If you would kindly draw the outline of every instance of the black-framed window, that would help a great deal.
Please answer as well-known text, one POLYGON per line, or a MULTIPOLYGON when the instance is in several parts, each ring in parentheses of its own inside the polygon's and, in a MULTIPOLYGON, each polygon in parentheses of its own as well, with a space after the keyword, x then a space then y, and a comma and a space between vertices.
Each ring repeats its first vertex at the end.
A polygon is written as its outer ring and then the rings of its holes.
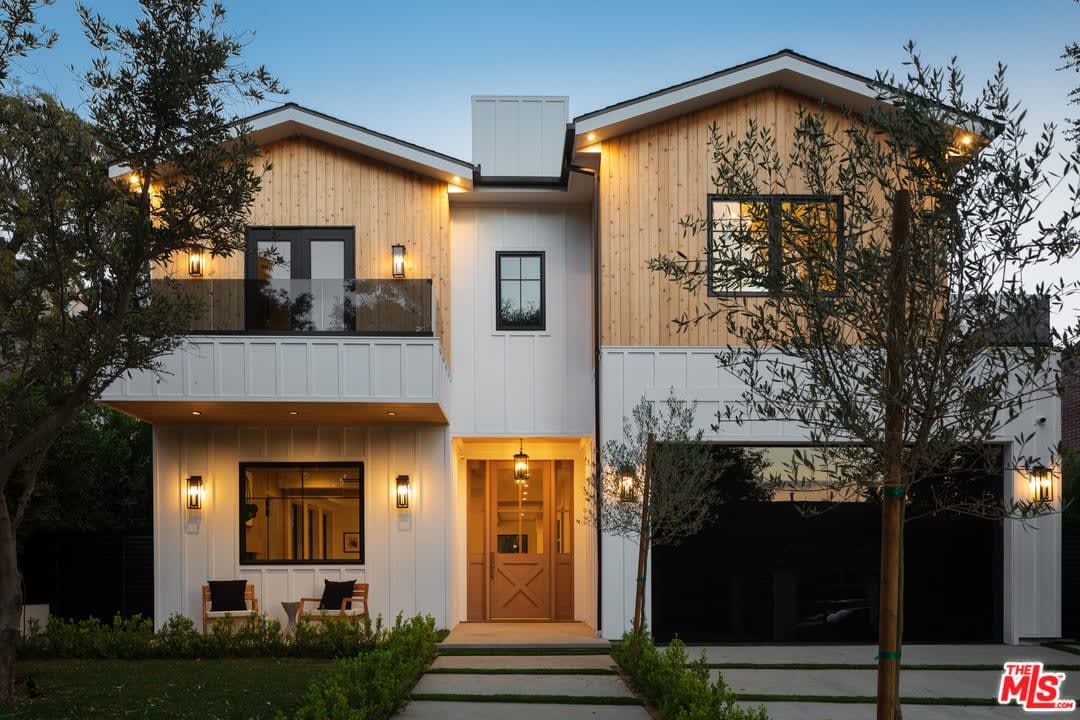
POLYGON ((360 564, 364 563, 364 467, 362 462, 322 463, 242 463, 239 470, 240 516, 240 564, 311 564, 315 563, 360 564))
POLYGON ((747 282, 737 282, 728 274, 719 271, 719 258, 728 257, 735 248, 743 260, 750 261, 765 275, 777 281, 808 283, 825 292, 836 292, 842 289, 843 239, 843 198, 799 195, 716 195, 708 195, 709 250, 708 255, 708 293, 713 296, 733 294, 764 294, 769 288, 747 282))
POLYGON ((502 331, 541 331, 546 329, 545 296, 545 254, 541 252, 496 252, 496 329, 502 331))

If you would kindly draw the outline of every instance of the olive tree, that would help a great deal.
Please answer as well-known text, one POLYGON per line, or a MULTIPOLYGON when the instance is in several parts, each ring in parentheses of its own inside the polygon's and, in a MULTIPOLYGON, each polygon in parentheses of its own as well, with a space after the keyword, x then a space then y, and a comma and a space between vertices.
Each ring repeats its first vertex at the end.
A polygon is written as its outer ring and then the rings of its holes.
MULTIPOLYGON (((1067 280, 1028 287, 1024 276, 1034 268, 1076 255, 1078 152, 1068 148, 1058 170, 1052 125, 1028 139, 1022 113, 1009 95, 1002 66, 980 90, 970 93, 955 59, 943 69, 925 65, 909 44, 906 76, 880 72, 871 84, 878 101, 866 112, 837 114, 810 103, 800 109, 784 152, 772 128, 753 122, 738 130, 711 129, 714 192, 733 200, 704 213, 689 207, 682 228, 699 239, 702 255, 655 257, 650 266, 699 297, 710 291, 695 312, 674 319, 682 328, 698 322, 722 322, 732 339, 717 359, 745 388, 717 417, 717 424, 786 419, 798 423, 818 452, 801 454, 788 483, 795 489, 812 478, 835 493, 878 498, 883 509, 879 645, 878 719, 898 717, 903 525, 910 488, 936 476, 940 467, 1005 436, 1014 439, 1010 466, 1022 471, 1053 460, 1044 453, 1024 454, 1035 429, 1013 423, 1035 402, 1055 396, 1059 335, 1049 328, 1048 311, 1075 289, 1067 280), (1064 196, 1065 209, 1050 221, 1041 220, 1045 198, 1056 189, 1064 196)), ((999 518, 1030 517, 1051 509, 1033 497, 968 499, 945 493, 941 508, 999 518)))
MULTIPOLYGON (((53 441, 83 408, 119 377, 130 370, 157 370, 159 356, 177 346, 197 308, 180 293, 150 293, 149 271, 175 254, 198 246, 217 256, 242 251, 248 207, 260 185, 252 159, 258 153, 246 129, 226 107, 279 91, 276 82, 263 67, 248 69, 238 62, 244 40, 225 31, 225 9, 204 0, 140 0, 141 15, 132 27, 116 25, 80 6, 82 25, 97 55, 83 75, 86 120, 46 93, 19 94, 8 89, 0 97, 0 495, 0 706, 13 702, 14 649, 21 608, 21 584, 15 549, 16 531, 32 499, 38 472, 53 441), (129 171, 109 179, 118 162, 129 171)), ((23 31, 7 31, 8 47, 23 53, 35 45, 32 17, 20 13, 28 3, 0 3, 0 29, 19 23, 23 31)))

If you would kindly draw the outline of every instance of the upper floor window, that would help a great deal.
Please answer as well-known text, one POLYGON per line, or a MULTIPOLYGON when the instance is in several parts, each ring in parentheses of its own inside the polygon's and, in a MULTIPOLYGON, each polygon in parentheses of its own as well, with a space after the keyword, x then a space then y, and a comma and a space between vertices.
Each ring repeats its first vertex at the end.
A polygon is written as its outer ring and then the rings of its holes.
POLYGON ((502 331, 541 331, 546 329, 544 273, 544 252, 496 252, 496 329, 502 331))
POLYGON ((839 289, 841 278, 842 245, 841 241, 842 205, 839 197, 823 199, 818 196, 737 196, 713 195, 709 198, 709 224, 710 230, 708 264, 709 295, 767 292, 762 285, 739 281, 720 269, 719 263, 736 256, 752 264, 761 275, 778 280, 811 284, 819 291, 834 292, 839 289))

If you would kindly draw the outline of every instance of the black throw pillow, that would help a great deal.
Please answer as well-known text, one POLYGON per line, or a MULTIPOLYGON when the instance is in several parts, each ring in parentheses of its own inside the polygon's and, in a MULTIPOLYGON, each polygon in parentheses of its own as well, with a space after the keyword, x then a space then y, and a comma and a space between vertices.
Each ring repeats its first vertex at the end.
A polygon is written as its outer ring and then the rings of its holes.
POLYGON ((208 581, 211 600, 211 611, 217 612, 226 611, 244 611, 248 609, 244 597, 247 584, 247 580, 231 580, 229 581, 208 581))
POLYGON ((341 610, 342 600, 352 597, 356 580, 344 581, 335 581, 325 580, 324 591, 320 602, 319 609, 332 610, 341 610))

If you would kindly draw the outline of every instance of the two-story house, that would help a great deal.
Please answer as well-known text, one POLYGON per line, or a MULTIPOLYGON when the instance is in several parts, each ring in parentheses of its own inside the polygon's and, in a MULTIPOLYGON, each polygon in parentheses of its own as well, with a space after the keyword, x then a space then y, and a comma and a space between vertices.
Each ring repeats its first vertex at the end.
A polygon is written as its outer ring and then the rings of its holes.
MULTIPOLYGON (((709 124, 738 129, 755 117, 785 142, 800 103, 860 109, 875 101, 868 79, 786 51, 571 119, 565 97, 474 97, 472 160, 461 160, 290 103, 250 118, 255 138, 271 165, 250 213, 247 254, 224 259, 189 254, 154 272, 205 298, 205 315, 184 346, 164 360, 166 374, 125 376, 102 401, 154 424, 155 617, 159 624, 173 612, 199 617, 201 585, 209 579, 245 578, 254 584, 264 610, 283 620, 282 602, 320 593, 324 578, 367 581, 372 613, 431 612, 440 625, 501 620, 581 621, 610 639, 621 636, 632 617, 636 548, 589 525, 584 506, 598 445, 621 436, 622 420, 641 397, 663 400, 670 389, 699 402, 708 441, 763 449, 774 463, 804 438, 793 422, 760 423, 718 432, 708 430, 710 417, 739 391, 713 357, 727 341, 720 323, 677 332, 671 321, 697 300, 646 268, 650 257, 679 250, 694 256, 701 239, 685 237, 677 220, 711 202, 709 124)), ((864 511, 832 525, 804 526, 780 499, 732 506, 745 523, 730 523, 675 553, 654 552, 649 608, 655 628, 690 639, 797 640, 860 639, 875 626, 876 564, 838 549, 876 546, 878 528, 864 511)), ((910 533, 909 584, 936 588, 919 613, 937 617, 937 639, 1003 640, 1055 636, 1060 632, 1060 522, 1053 516, 1034 521, 1035 528, 988 523, 940 546, 941 535, 910 533)), ((1048 449, 1060 431, 1057 402, 1045 402, 1022 417, 1048 449)), ((984 480, 1006 498, 1029 492, 1026 478, 999 469, 984 480)))

